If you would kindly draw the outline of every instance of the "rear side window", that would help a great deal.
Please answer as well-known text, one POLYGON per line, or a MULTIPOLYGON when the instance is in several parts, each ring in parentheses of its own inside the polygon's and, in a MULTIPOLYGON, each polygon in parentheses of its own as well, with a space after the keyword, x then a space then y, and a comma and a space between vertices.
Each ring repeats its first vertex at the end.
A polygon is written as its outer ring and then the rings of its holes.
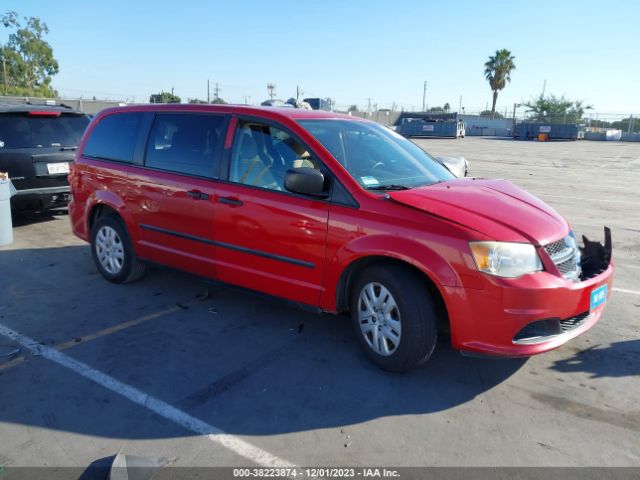
POLYGON ((85 146, 83 153, 85 156, 131 163, 134 158, 135 149, 146 114, 143 112, 131 112, 129 113, 121 113, 109 115, 101 120, 94 128, 85 146))
POLYGON ((224 142, 226 119, 223 115, 199 114, 157 114, 149 139, 147 147, 145 165, 149 167, 180 173, 211 178, 215 176, 215 164, 224 142))
POLYGON ((27 112, 0 114, 0 149, 63 147, 68 146, 77 146, 89 122, 88 118, 85 114, 57 113, 49 115, 38 112, 31 114, 27 112))

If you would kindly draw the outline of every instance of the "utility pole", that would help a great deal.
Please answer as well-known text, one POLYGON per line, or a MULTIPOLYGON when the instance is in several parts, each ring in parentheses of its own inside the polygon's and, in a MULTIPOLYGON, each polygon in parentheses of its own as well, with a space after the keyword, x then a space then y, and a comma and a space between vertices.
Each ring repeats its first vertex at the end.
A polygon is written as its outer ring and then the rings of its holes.
POLYGON ((460 95, 459 102, 459 107, 458 112, 461 112, 462 110, 462 103, 463 97, 464 96, 460 95))
POLYGON ((547 83, 546 79, 544 79, 543 86, 541 94, 541 96, 543 99, 545 94, 546 88, 546 83, 547 83))
POLYGON ((423 112, 426 111, 426 94, 428 81, 424 81, 423 88, 423 93, 422 110, 423 112))
POLYGON ((630 116, 628 130, 629 135, 632 131, 633 124, 634 122, 634 118, 632 113, 630 116))
POLYGON ((219 87, 218 82, 215 83, 214 92, 214 100, 218 100, 219 98, 219 93, 221 89, 219 87))
POLYGON ((514 125, 516 121, 516 108, 520 107, 522 105, 515 103, 514 102, 513 109, 513 121, 514 125))
POLYGON ((299 86, 296 86, 296 101, 299 101, 300 94, 300 90, 299 86))
POLYGON ((207 102, 209 105, 210 101, 210 82, 208 78, 207 80, 207 102))
POLYGON ((6 61, 6 48, 4 47, 3 46, 2 51, 3 59, 2 57, 3 65, 3 72, 4 92, 5 96, 9 95, 8 94, 7 78, 6 61))
POLYGON ((372 100, 369 96, 368 101, 367 113, 370 114, 371 114, 371 100, 372 100))
POLYGON ((269 90, 269 95, 270 99, 273 99, 275 96, 275 91, 276 85, 273 83, 268 83, 267 86, 268 92, 269 90))
POLYGON ((243 96, 244 102, 245 103, 243 104, 248 105, 248 99, 252 97, 249 97, 251 96, 245 95, 243 96))

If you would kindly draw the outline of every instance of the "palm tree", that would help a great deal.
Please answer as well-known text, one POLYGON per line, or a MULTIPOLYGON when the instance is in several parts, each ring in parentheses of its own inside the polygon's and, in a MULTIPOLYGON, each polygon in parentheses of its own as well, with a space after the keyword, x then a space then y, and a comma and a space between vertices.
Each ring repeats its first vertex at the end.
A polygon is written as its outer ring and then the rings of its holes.
POLYGON ((484 64, 485 68, 484 74, 493 92, 493 100, 491 114, 495 113, 496 104, 499 91, 505 88, 507 82, 510 82, 510 74, 516 68, 514 63, 515 57, 511 55, 510 51, 506 49, 502 49, 496 51, 494 56, 490 56, 488 61, 484 64))

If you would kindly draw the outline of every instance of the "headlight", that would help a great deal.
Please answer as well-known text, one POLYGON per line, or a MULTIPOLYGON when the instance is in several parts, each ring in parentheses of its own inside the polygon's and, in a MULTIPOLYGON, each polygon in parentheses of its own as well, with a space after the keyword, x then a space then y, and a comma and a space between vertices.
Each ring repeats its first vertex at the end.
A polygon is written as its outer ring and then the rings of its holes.
POLYGON ((496 276, 512 278, 520 276, 524 274, 542 270, 543 268, 541 261, 533 245, 524 243, 490 242, 470 242, 469 244, 478 270, 496 276))

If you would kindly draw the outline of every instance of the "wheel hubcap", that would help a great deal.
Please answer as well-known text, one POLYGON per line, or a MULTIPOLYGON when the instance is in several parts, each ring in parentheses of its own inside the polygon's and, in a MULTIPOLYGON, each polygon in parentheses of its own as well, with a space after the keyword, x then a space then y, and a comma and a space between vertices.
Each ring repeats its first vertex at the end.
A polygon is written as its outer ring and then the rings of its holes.
POLYGON ((99 230, 96 236, 96 251, 97 257, 102 267, 110 274, 115 275, 119 273, 123 267, 124 257, 124 251, 122 242, 116 231, 112 227, 106 226, 102 226, 99 230))
POLYGON ((388 356, 394 353, 399 346, 401 335, 401 321, 399 309, 393 296, 384 286, 376 282, 372 282, 365 285, 361 291, 358 300, 358 317, 361 332, 370 348, 380 355, 388 356))

